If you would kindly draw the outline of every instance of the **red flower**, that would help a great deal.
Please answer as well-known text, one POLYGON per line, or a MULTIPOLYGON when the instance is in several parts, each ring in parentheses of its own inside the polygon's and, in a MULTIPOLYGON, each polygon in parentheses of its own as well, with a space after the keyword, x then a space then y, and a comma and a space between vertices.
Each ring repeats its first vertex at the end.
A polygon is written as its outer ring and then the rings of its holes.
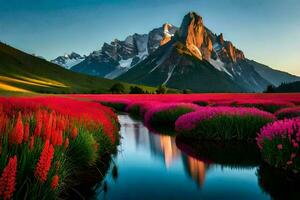
POLYGON ((0 123, 1 121, 0 126, 0 134, 4 133, 7 126, 8 120, 7 116, 1 113, 0 116, 0 123))
POLYGON ((71 134, 72 139, 75 139, 77 137, 78 133, 78 129, 75 127, 74 127, 71 134))
POLYGON ((16 182, 17 164, 17 158, 15 155, 14 157, 9 159, 9 161, 7 165, 4 169, 1 176, 0 181, 0 197, 3 197, 3 199, 7 200, 12 198, 15 188, 16 182))
POLYGON ((54 149, 52 144, 50 144, 49 140, 46 140, 44 147, 41 153, 40 158, 37 164, 34 174, 37 179, 41 182, 44 183, 47 179, 48 173, 50 169, 54 153, 54 149))
POLYGON ((24 132, 22 118, 21 114, 19 111, 17 121, 13 130, 10 136, 10 144, 21 144, 23 140, 23 136, 24 132))
POLYGON ((52 179, 51 186, 51 187, 53 190, 57 188, 59 181, 59 176, 58 175, 54 175, 52 179))
POLYGON ((48 120, 47 118, 46 123, 44 129, 44 139, 50 139, 51 135, 52 127, 53 118, 53 114, 51 112, 50 115, 47 116, 48 120))
POLYGON ((40 136, 42 128, 42 114, 40 110, 37 112, 36 113, 36 126, 34 131, 34 135, 36 136, 40 136))
POLYGON ((69 138, 67 138, 65 139, 64 148, 67 149, 69 145, 69 138))
POLYGON ((24 139, 23 137, 25 143, 26 141, 27 143, 29 136, 29 125, 30 124, 26 123, 24 129, 24 139))
POLYGON ((63 142, 63 136, 62 131, 59 131, 57 134, 57 139, 56 144, 59 146, 61 146, 63 142))
POLYGON ((34 138, 35 136, 34 135, 30 137, 29 149, 32 150, 33 150, 34 146, 34 138))
POLYGON ((52 130, 51 136, 50 140, 51 138, 51 143, 54 147, 57 143, 58 135, 58 131, 52 130))

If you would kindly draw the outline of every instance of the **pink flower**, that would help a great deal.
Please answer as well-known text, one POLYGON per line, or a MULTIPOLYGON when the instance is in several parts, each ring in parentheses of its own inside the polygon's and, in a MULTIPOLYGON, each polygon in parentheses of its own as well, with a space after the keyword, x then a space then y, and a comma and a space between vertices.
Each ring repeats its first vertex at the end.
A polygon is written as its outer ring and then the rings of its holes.
POLYGON ((267 112, 259 110, 260 109, 254 108, 242 108, 222 106, 218 107, 211 107, 207 106, 209 107, 201 107, 194 112, 193 112, 183 115, 177 119, 176 124, 175 122, 176 131, 190 131, 194 129, 197 125, 199 123, 204 120, 208 120, 217 116, 223 116, 221 115, 232 116, 255 116, 267 119, 273 120, 275 119, 273 115, 267 112))
POLYGON ((283 146, 282 144, 278 144, 277 147, 277 149, 282 150, 283 146))

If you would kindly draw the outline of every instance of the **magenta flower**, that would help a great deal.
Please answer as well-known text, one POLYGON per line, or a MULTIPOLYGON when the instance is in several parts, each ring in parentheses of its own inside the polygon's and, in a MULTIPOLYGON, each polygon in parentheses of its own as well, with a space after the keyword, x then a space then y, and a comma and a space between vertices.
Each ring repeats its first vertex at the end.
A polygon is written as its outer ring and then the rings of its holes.
MULTIPOLYGON (((256 139, 259 147, 261 150, 263 147, 265 139, 271 141, 275 138, 288 139, 289 142, 296 148, 298 148, 300 140, 300 118, 292 118, 294 119, 289 119, 279 120, 268 124, 262 128, 256 139)), ((279 146, 278 150, 281 147, 279 146)))
POLYGON ((170 110, 181 107, 185 108, 189 108, 193 110, 196 110, 201 108, 200 106, 190 103, 172 103, 166 104, 158 103, 160 104, 152 105, 152 106, 146 113, 144 117, 145 124, 148 126, 150 126, 150 122, 152 118, 155 113, 165 111, 170 110))
POLYGON ((181 132, 182 131, 190 131, 194 129, 200 122, 204 120, 208 120, 214 117, 219 116, 225 115, 228 116, 257 116, 272 120, 275 119, 273 115, 267 112, 263 111, 260 110, 256 108, 228 107, 224 106, 220 107, 201 107, 197 110, 194 112, 189 113, 181 116, 181 117, 177 119, 175 126, 177 131, 181 132))

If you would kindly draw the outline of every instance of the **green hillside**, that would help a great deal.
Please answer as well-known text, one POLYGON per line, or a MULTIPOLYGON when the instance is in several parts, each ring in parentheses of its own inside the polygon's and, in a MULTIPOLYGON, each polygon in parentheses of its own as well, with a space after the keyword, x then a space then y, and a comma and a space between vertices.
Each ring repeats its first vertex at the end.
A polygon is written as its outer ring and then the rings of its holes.
MULTIPOLYGON (((0 94, 13 93, 85 93, 107 93, 110 87, 118 81, 116 81, 94 77, 73 72, 51 63, 43 59, 30 55, 0 42, 0 94)), ((154 88, 143 86, 143 88, 149 91, 154 91, 154 88)), ((127 91, 131 85, 129 84, 124 84, 127 91)))

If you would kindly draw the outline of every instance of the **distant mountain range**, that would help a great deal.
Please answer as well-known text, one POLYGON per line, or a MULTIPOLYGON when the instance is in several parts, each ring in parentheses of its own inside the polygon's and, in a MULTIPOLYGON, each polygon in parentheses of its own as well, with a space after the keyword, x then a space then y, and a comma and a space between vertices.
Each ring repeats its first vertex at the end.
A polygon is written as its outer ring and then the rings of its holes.
POLYGON ((51 62, 64 67, 64 68, 69 69, 75 65, 76 65, 83 61, 86 57, 87 56, 81 56, 81 55, 74 52, 73 52, 69 54, 65 54, 64 56, 60 56, 53 60, 51 60, 51 62))
POLYGON ((193 12, 189 12, 183 19, 181 26, 178 28, 170 24, 164 24, 162 27, 154 29, 147 34, 136 34, 128 36, 124 41, 115 40, 109 44, 105 43, 99 51, 95 51, 85 57, 81 57, 71 65, 66 65, 65 57, 59 57, 52 61, 68 68, 74 71, 91 75, 96 76, 120 80, 132 83, 143 84, 154 86, 162 84, 172 88, 183 89, 190 89, 196 92, 261 92, 270 84, 277 86, 283 82, 287 83, 300 80, 299 77, 281 71, 275 70, 267 66, 246 58, 243 52, 237 48, 229 41, 225 40, 222 33, 218 35, 209 30, 203 23, 202 17, 193 12))

